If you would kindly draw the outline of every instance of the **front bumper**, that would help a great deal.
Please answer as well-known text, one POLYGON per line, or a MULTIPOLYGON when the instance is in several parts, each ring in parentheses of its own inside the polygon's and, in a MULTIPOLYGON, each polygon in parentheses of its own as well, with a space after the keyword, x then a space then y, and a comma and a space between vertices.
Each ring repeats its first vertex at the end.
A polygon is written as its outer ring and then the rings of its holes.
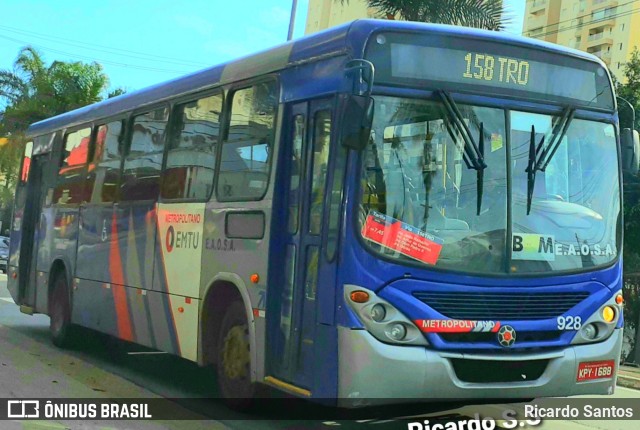
POLYGON ((592 394, 612 394, 615 388, 615 376, 611 378, 578 383, 576 381, 579 362, 613 360, 618 364, 622 345, 622 329, 616 329, 611 337, 603 342, 593 344, 569 346, 560 350, 506 355, 450 352, 433 350, 417 346, 395 346, 382 343, 365 331, 339 327, 339 404, 352 407, 365 405, 464 399, 515 399, 592 394), (546 368, 537 379, 509 382, 470 383, 459 379, 452 364, 452 359, 467 360, 507 361, 548 360, 546 368))

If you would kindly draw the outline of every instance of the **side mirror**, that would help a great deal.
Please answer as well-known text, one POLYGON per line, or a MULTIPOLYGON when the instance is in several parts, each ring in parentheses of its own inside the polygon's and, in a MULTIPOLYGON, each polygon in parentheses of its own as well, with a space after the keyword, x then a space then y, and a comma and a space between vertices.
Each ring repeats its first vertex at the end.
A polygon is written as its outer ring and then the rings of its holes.
POLYGON ((640 137, 637 131, 626 128, 621 131, 621 150, 622 168, 623 172, 634 176, 638 174, 639 168, 640 144, 640 137))
POLYGON ((371 132, 374 110, 374 104, 373 100, 370 96, 364 95, 345 94, 341 96, 341 104, 340 115, 342 119, 341 124, 340 137, 342 145, 348 148, 359 151, 365 148, 369 140, 371 132))

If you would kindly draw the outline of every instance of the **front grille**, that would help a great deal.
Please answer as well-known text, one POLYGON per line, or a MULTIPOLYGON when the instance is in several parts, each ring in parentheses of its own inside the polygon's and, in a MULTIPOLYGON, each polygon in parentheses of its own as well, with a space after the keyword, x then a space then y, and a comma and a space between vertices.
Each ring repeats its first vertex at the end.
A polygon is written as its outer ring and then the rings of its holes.
MULTIPOLYGON (((470 332, 466 333, 437 333, 445 342, 456 343, 485 343, 498 344, 497 339, 497 334, 492 332, 470 332)), ((518 330, 516 344, 536 342, 554 341, 560 338, 562 331, 531 331, 527 332, 518 330)))
POLYGON ((509 361, 503 360, 481 360, 459 359, 450 359, 457 377, 462 381, 473 383, 487 383, 518 382, 533 381, 538 379, 545 372, 549 359, 537 360, 509 361))
POLYGON ((446 317, 454 319, 467 320, 534 320, 554 318, 563 314, 589 296, 588 292, 534 293, 521 293, 517 292, 499 293, 455 292, 414 292, 414 296, 446 317))

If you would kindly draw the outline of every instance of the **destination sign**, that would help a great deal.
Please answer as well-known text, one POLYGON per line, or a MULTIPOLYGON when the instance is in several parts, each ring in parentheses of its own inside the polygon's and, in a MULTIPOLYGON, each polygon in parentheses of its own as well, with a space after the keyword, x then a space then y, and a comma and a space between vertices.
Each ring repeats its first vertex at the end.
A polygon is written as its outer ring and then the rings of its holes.
POLYGON ((577 57, 570 53, 554 52, 535 46, 520 46, 477 38, 463 38, 455 36, 427 35, 387 34, 373 38, 367 49, 366 56, 376 67, 376 83, 477 93, 490 96, 504 96, 526 100, 554 101, 567 104, 612 110, 614 106, 612 90, 608 74, 602 64, 577 57))
POLYGON ((496 81, 502 83, 511 83, 526 87, 529 82, 529 78, 530 62, 506 57, 475 53, 470 53, 465 54, 466 69, 462 76, 465 78, 491 82, 496 81))
POLYGON ((582 102, 597 102, 596 73, 555 64, 544 63, 525 59, 443 48, 393 44, 391 54, 392 77, 426 79, 485 86, 506 88, 562 97, 576 99, 582 102))

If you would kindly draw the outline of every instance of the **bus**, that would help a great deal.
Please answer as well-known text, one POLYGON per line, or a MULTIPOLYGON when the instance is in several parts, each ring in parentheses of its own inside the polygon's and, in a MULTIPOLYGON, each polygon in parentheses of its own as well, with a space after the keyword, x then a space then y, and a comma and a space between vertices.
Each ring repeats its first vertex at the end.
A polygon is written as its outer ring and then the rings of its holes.
POLYGON ((31 124, 15 198, 7 286, 23 313, 48 313, 53 343, 67 346, 78 325, 215 368, 221 396, 231 400, 249 400, 265 385, 302 398, 349 406, 449 399, 510 399, 614 393, 623 336, 621 172, 637 169, 637 135, 620 131, 612 82, 604 62, 590 54, 531 39, 461 27, 378 20, 358 20, 238 60, 31 124))

